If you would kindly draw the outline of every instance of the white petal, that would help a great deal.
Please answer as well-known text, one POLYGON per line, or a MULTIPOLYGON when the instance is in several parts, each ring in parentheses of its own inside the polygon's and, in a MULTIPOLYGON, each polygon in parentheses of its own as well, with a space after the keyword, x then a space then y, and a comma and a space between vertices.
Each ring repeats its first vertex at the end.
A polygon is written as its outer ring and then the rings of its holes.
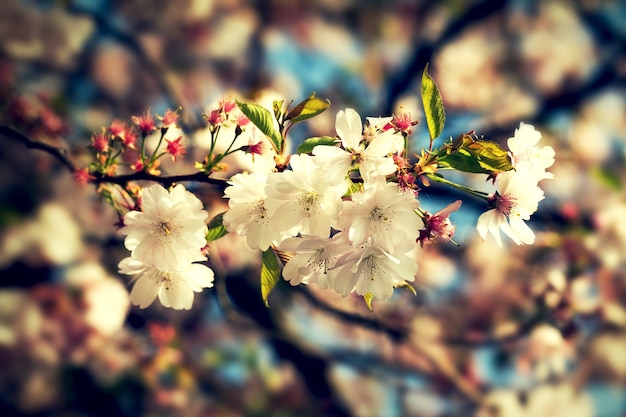
POLYGON ((159 299, 164 306, 169 308, 187 310, 191 308, 193 301, 194 293, 184 279, 175 274, 171 276, 171 282, 169 285, 161 287, 159 294, 159 299))
POLYGON ((154 301, 161 286, 160 282, 154 274, 149 273, 142 276, 136 281, 130 294, 130 299, 133 304, 138 306, 143 309, 149 306, 154 301))
POLYGON ((348 108, 344 111, 339 111, 336 116, 336 122, 335 127, 338 135, 342 140, 344 147, 348 149, 356 149, 361 141, 362 133, 362 123, 359 114, 354 109, 348 108))

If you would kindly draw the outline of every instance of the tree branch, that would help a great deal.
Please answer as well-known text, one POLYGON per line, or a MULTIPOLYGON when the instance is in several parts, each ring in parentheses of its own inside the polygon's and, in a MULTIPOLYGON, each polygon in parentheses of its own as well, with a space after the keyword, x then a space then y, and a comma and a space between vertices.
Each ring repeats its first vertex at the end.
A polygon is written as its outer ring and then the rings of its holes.
MULTIPOLYGON (((131 181, 150 181, 169 186, 175 183, 191 181, 212 184, 221 187, 225 187, 227 181, 222 179, 211 178, 205 173, 201 172, 197 172, 190 174, 167 176, 162 176, 154 175, 144 171, 141 171, 130 174, 118 175, 107 175, 96 172, 89 172, 90 176, 89 183, 96 184, 109 183, 123 185, 131 181)), ((73 174, 79 170, 75 163, 68 158, 66 150, 44 143, 32 140, 20 132, 8 126, 0 125, 0 134, 6 137, 17 141, 23 144, 30 149, 35 149, 43 151, 54 157, 73 174)))
POLYGON ((75 165, 67 156, 67 151, 44 143, 32 140, 20 132, 7 126, 0 125, 0 134, 8 138, 20 142, 30 149, 34 149, 41 150, 53 156, 60 162, 72 173, 76 172, 78 168, 75 165))

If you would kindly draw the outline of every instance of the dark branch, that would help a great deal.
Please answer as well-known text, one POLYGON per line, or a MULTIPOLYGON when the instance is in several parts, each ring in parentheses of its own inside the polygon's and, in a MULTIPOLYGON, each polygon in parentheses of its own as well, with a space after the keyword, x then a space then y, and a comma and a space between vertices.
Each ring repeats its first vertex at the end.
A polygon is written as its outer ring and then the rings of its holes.
POLYGON ((371 330, 384 333, 397 342, 401 342, 408 337, 409 330, 404 328, 391 326, 378 320, 370 318, 357 314, 332 307, 314 295, 309 289, 301 285, 292 288, 301 294, 314 306, 320 310, 325 312, 345 322, 360 326, 371 330))
MULTIPOLYGON (((123 185, 131 181, 150 181, 159 183, 168 186, 177 183, 191 181, 212 184, 221 187, 226 186, 226 180, 213 178, 202 172, 198 172, 191 174, 168 176, 162 176, 154 175, 143 171, 130 174, 112 176, 96 172, 90 172, 91 178, 89 182, 95 184, 109 183, 123 185)), ((44 151, 54 157, 60 162, 72 173, 77 172, 79 168, 67 157, 67 151, 44 143, 33 140, 11 127, 0 125, 0 134, 8 138, 20 142, 30 149, 36 149, 44 151)))
POLYGON ((67 151, 44 143, 31 140, 23 134, 7 126, 0 125, 0 134, 6 137, 20 142, 30 149, 34 149, 41 150, 53 156, 65 166, 70 172, 74 173, 78 169, 67 156, 67 151))

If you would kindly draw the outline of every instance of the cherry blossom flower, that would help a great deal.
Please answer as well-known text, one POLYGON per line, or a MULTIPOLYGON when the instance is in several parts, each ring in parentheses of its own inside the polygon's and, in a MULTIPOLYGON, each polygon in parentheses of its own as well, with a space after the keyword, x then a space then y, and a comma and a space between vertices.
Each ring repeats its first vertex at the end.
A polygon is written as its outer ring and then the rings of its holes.
POLYGON ((338 224, 340 229, 347 232, 349 238, 355 246, 362 245, 371 238, 376 244, 388 252, 393 253, 395 245, 404 240, 415 242, 423 225, 422 221, 415 211, 419 205, 412 192, 404 192, 394 183, 387 183, 381 179, 365 184, 364 192, 359 192, 352 195, 352 200, 345 202, 338 224))
POLYGON ((86 168, 81 168, 76 170, 73 174, 74 179, 82 188, 92 180, 96 178, 94 176, 90 174, 89 169, 85 167, 86 168))
POLYGON ((192 193, 186 190, 183 185, 177 185, 169 191, 160 185, 156 184, 142 190, 142 211, 131 211, 125 215, 124 222, 125 226, 119 231, 126 236, 124 243, 126 248, 130 250, 132 258, 140 261, 147 266, 163 271, 176 271, 187 267, 192 262, 196 261, 201 250, 206 244, 207 227, 205 223, 208 213, 203 210, 201 201, 192 193))
POLYGON ((300 155, 292 155, 290 159, 291 170, 275 173, 269 176, 266 191, 268 198, 266 202, 267 207, 274 213, 275 225, 282 231, 291 230, 294 236, 297 232, 325 237, 329 235, 331 226, 335 225, 342 207, 342 196, 347 192, 348 184, 345 180, 334 183, 330 183, 325 180, 323 169, 316 163, 316 158, 304 154, 300 155))
POLYGON ((143 309, 149 306, 158 297, 163 306, 178 309, 189 310, 192 306, 195 292, 201 292, 203 288, 213 287, 214 273, 208 266, 198 263, 190 263, 177 271, 166 271, 157 269, 131 257, 127 257, 118 264, 120 273, 137 276, 130 294, 131 302, 143 309))
POLYGON ((544 193, 536 184, 536 178, 525 172, 508 171, 498 174, 495 181, 498 191, 489 197, 489 204, 494 208, 480 215, 477 224, 477 229, 481 237, 485 239, 488 232, 492 234, 501 248, 502 244, 499 231, 501 230, 517 244, 530 244, 534 243, 535 236, 533 232, 525 223, 537 209, 539 201, 544 200, 544 193))
MULTIPOLYGON (((345 251, 342 255, 337 251, 338 258, 332 270, 334 275, 333 286, 335 290, 345 296, 354 290, 360 295, 372 294, 376 298, 383 300, 392 297, 394 287, 407 281, 414 281, 418 268, 417 262, 406 254, 414 248, 414 242, 402 241, 395 248, 397 253, 392 255, 370 239, 365 244, 355 247, 348 245, 343 246, 345 251)), ((345 234, 339 233, 332 239, 346 239, 345 234)), ((339 245, 334 248, 343 248, 339 245)))
POLYGON ((344 149, 334 146, 319 145, 314 148, 312 153, 322 161, 327 177, 334 179, 340 179, 345 177, 349 170, 357 166, 362 178, 366 181, 374 177, 390 175, 396 171, 396 166, 393 160, 387 156, 396 151, 397 145, 393 140, 394 132, 390 130, 376 134, 366 146, 362 141, 363 128, 360 116, 354 109, 348 108, 337 113, 335 127, 344 149))
POLYGON ((179 136, 176 140, 171 140, 166 139, 167 144, 166 148, 166 152, 172 156, 173 161, 176 161, 176 158, 185 155, 187 152, 184 147, 182 143, 182 136, 179 136))
POLYGON ((424 242, 432 243, 438 240, 451 241, 454 235, 456 229, 455 225, 450 222, 450 214, 458 210, 462 204, 462 200, 456 200, 455 202, 448 205, 443 209, 432 215, 426 212, 424 218, 425 228, 421 230, 418 240, 423 248, 424 242))
POLYGON ((230 210, 223 215, 223 223, 229 231, 246 237, 247 244, 253 249, 267 250, 272 243, 281 241, 286 237, 292 236, 292 234, 284 234, 274 223, 271 212, 267 208, 266 201, 267 197, 265 191, 267 175, 259 173, 251 174, 236 174, 229 180, 229 184, 224 193, 229 199, 230 210))
POLYGON ((546 169, 553 165, 554 161, 555 152, 553 148, 549 146, 541 148, 535 146, 541 138, 541 133, 534 128, 534 126, 521 122, 519 128, 515 130, 514 137, 508 139, 507 144, 511 153, 511 158, 514 166, 517 171, 524 171, 529 173, 535 177, 538 181, 545 179, 550 179, 554 177, 552 173, 546 171, 546 169))
POLYGON ((174 111, 168 108, 162 117, 158 116, 157 117, 161 120, 162 124, 162 128, 165 128, 176 127, 179 120, 180 120, 180 116, 178 112, 179 111, 174 111))
POLYGON ((322 288, 328 288, 332 283, 333 267, 337 257, 332 249, 331 238, 324 238, 316 236, 306 235, 299 237, 288 238, 280 244, 280 249, 289 252, 293 252, 294 256, 289 260, 283 269, 283 277, 294 286, 302 283, 307 284, 315 282, 322 288))
POLYGON ((93 135, 91 140, 93 149, 98 153, 106 153, 109 149, 109 138, 107 134, 103 131, 93 135))
POLYGON ((143 115, 137 116, 132 116, 132 121, 136 124, 143 135, 147 135, 157 128, 155 126, 155 121, 152 115, 148 109, 143 115))

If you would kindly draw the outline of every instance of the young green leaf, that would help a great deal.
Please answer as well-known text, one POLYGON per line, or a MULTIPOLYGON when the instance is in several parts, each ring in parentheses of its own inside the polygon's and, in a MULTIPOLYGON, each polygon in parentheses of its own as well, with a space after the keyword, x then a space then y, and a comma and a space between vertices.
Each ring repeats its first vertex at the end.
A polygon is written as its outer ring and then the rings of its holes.
POLYGON ((309 138, 305 140, 299 145, 297 149, 297 153, 301 154, 302 153, 311 153, 314 147, 318 145, 334 146, 338 142, 337 138, 328 136, 323 136, 319 137, 315 137, 309 138))
POLYGON ((327 99, 322 99, 316 96, 313 92, 309 97, 297 105, 286 115, 285 120, 290 120, 292 124, 311 118, 325 111, 330 105, 330 101, 327 99))
POLYGON ((228 231, 222 222, 223 216, 226 212, 223 212, 214 217, 208 224, 208 232, 206 236, 207 242, 213 241, 218 239, 222 237, 228 233, 228 231))
POLYGON ((446 145, 439 150, 437 160, 440 167, 450 167, 460 171, 474 173, 484 173, 489 174, 512 170, 513 166, 508 152, 500 148, 498 144, 494 142, 476 140, 469 135, 465 134, 455 140, 454 143, 446 145))
POLYGON ((279 153, 282 147, 283 139, 280 133, 274 128, 272 115, 268 110, 261 106, 253 103, 247 103, 236 101, 243 114, 269 138, 273 146, 276 153, 279 153))
POLYGON ((421 83, 421 95, 426 119, 431 141, 440 136, 441 133, 445 124, 445 112, 441 96, 436 84, 429 74, 428 71, 428 63, 423 71, 421 83))
POLYGON ((269 294, 276 285, 280 279, 280 269, 277 257, 273 249, 271 247, 262 253, 261 282, 261 292, 262 298, 266 306, 269 307, 268 298, 269 294))

